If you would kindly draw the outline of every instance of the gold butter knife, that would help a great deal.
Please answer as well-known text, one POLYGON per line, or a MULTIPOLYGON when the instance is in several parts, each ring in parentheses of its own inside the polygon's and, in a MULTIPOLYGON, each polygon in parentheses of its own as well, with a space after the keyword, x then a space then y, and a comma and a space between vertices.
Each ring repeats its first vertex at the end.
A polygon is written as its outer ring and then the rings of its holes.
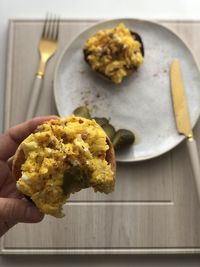
POLYGON ((179 133, 184 135, 186 137, 187 141, 187 145, 191 162, 193 173, 195 180, 198 196, 200 202, 200 165, 199 158, 196 141, 195 140, 193 134, 188 107, 186 99, 183 80, 181 72, 180 64, 178 59, 174 59, 171 65, 171 70, 170 74, 171 80, 171 90, 173 102, 173 106, 175 115, 177 129, 179 133))

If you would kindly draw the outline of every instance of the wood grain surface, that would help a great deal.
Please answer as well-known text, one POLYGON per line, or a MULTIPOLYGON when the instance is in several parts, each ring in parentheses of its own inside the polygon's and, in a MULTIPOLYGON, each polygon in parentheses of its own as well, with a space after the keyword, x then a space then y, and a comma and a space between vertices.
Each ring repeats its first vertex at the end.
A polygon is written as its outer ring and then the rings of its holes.
MULTIPOLYGON (((117 179, 115 192, 109 195, 95 193, 90 189, 83 190, 72 197, 64 209, 66 216, 62 219, 57 219, 47 216, 40 224, 18 224, 7 233, 1 240, 1 254, 117 254, 166 253, 200 253, 200 211, 185 141, 176 148, 160 157, 142 162, 117 165, 117 179)), ((5 129, 23 121, 26 116, 27 102, 32 86, 39 59, 37 48, 43 25, 43 21, 10 20, 7 65, 7 85, 5 93, 5 129)), ((42 94, 39 103, 37 115, 57 114, 54 102, 52 84, 55 65, 65 46, 81 31, 88 26, 94 23, 94 21, 71 21, 63 20, 61 24, 60 33, 59 50, 48 64, 42 94)), ((175 32, 186 42, 193 52, 196 58, 200 63, 200 47, 199 42, 200 22, 175 22, 160 22, 175 32)), ((195 126, 195 136, 200 150, 200 122, 195 126)))

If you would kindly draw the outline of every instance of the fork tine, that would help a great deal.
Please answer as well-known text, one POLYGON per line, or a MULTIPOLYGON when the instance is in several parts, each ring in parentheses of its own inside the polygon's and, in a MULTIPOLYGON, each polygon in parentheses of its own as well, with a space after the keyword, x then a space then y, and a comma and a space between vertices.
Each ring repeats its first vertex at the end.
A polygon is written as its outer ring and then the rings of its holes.
POLYGON ((47 34, 49 26, 49 15, 47 14, 44 24, 42 34, 42 38, 47 38, 47 34))
POLYGON ((59 33, 59 29, 60 19, 61 18, 57 17, 55 27, 55 41, 59 40, 58 39, 59 33))
POLYGON ((53 27, 54 22, 52 21, 54 20, 51 14, 49 17, 49 25, 46 38, 50 40, 52 39, 53 27))
POLYGON ((54 21, 55 19, 52 15, 49 23, 50 23, 48 35, 48 39, 50 40, 53 40, 54 24, 54 21))
POLYGON ((52 15, 50 14, 47 19, 46 28, 45 35, 45 39, 52 40, 53 29, 54 25, 54 20, 52 15))
POLYGON ((58 39, 58 28, 59 18, 56 16, 55 16, 53 21, 52 22, 52 27, 51 38, 53 41, 57 41, 58 39))
POLYGON ((53 16, 51 22, 51 31, 49 33, 49 39, 54 40, 55 25, 56 21, 56 16, 53 16))

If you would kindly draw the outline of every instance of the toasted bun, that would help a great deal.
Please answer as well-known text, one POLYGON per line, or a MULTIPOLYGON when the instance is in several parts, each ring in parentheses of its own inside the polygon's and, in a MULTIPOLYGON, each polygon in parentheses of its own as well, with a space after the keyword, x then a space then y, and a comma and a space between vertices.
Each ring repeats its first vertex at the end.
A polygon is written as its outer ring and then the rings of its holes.
MULTIPOLYGON (((143 57, 144 57, 145 54, 144 49, 144 45, 141 37, 138 33, 131 31, 130 32, 131 34, 134 39, 138 41, 141 45, 141 46, 140 50, 143 57)), ((91 65, 89 61, 88 60, 88 54, 89 56, 87 49, 83 49, 83 53, 85 62, 91 67, 91 65)), ((95 70, 95 72, 107 80, 112 81, 111 77, 109 77, 103 73, 98 70, 95 70)), ((134 67, 131 69, 129 69, 128 75, 130 75, 138 69, 138 67, 134 67)))
POLYGON ((109 193, 114 190, 116 168, 114 148, 111 142, 101 127, 95 121, 73 116, 72 117, 59 119, 46 122, 35 130, 38 134, 29 135, 25 141, 21 143, 16 152, 13 161, 12 172, 17 182, 17 187, 28 199, 32 200, 39 209, 43 212, 59 218, 64 216, 62 209, 70 195, 85 188, 92 187, 95 192, 109 193), (78 161, 79 168, 88 171, 88 166, 91 166, 91 172, 88 177, 83 178, 81 173, 79 172, 76 177, 72 175, 66 178, 66 170, 73 171, 76 166, 78 161), (85 149, 83 141, 87 139, 88 135, 88 141, 87 145, 90 149, 89 141, 92 140, 91 147, 91 151, 85 149), (72 146, 74 153, 68 153, 68 149, 65 149, 64 143, 72 146), (41 172, 42 164, 48 160, 48 169, 43 167, 44 173, 41 172), (26 148, 36 149, 33 153, 35 157, 29 157, 29 150, 26 148), (55 159, 48 158, 48 154, 44 154, 50 150, 55 159), (82 130, 87 135, 86 138, 79 141, 83 134, 79 134, 82 130), (71 124, 67 130, 68 123, 75 123, 75 129, 71 124), (36 162, 38 157, 40 157, 40 161, 36 162), (97 151, 93 152, 96 145, 97 151), (49 135, 45 133, 48 129, 49 135), (104 145, 98 147, 99 143, 104 145), (55 154, 61 157, 56 158, 55 154), (35 170, 31 165, 36 166, 35 170), (68 135, 64 132, 68 130, 68 135), (41 148, 44 153, 41 154, 41 148), (45 141, 41 137, 46 138, 45 141), (54 163, 57 159, 57 164, 54 163), (53 131, 53 125, 55 125, 53 131), (49 146, 51 144, 51 150, 49 146), (78 152, 76 155, 76 149, 78 152), (90 157, 88 157, 88 151, 90 157), (37 144, 40 140, 41 142, 37 144), (80 179, 85 179, 84 181, 80 179))
POLYGON ((25 161, 25 155, 21 145, 19 145, 18 149, 17 149, 15 154, 14 157, 12 167, 12 175, 15 177, 16 181, 21 177, 21 167, 22 165, 25 161))
POLYGON ((107 143, 109 147, 109 148, 106 153, 106 161, 110 164, 111 164, 112 171, 113 171, 115 175, 116 171, 116 164, 115 153, 113 145, 109 138, 107 138, 107 143))

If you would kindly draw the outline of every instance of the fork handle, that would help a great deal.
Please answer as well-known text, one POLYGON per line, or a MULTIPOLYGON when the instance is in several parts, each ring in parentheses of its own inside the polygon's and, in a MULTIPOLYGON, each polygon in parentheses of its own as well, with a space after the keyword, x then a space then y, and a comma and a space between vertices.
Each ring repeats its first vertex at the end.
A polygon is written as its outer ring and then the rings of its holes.
POLYGON ((37 75, 36 75, 33 86, 32 91, 29 97, 28 109, 27 112, 26 119, 28 120, 34 117, 36 112, 37 107, 40 96, 41 90, 43 79, 41 76, 37 75))

